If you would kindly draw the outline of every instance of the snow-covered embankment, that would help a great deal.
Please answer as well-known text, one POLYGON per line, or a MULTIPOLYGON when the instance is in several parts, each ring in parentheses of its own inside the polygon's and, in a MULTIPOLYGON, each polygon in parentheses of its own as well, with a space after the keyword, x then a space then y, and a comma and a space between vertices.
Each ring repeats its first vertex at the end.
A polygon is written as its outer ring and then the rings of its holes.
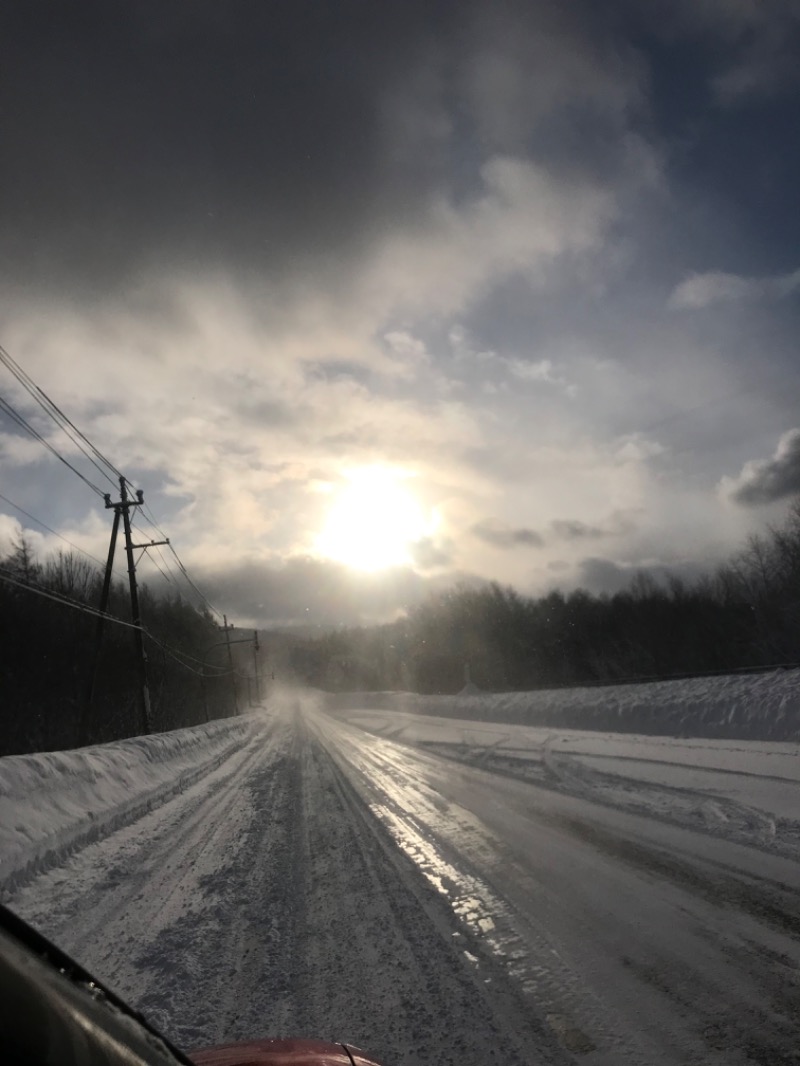
POLYGON ((35 873, 61 862, 71 852, 134 820, 216 768, 250 739, 262 718, 256 714, 180 730, 64 752, 52 752, 0 758, 0 888, 9 890, 35 873))
POLYGON ((465 693, 453 696, 435 696, 401 693, 342 694, 329 697, 330 706, 354 708, 358 706, 470 720, 570 729, 694 737, 788 741, 800 741, 800 670, 781 670, 758 674, 707 677, 634 684, 502 693, 465 693))

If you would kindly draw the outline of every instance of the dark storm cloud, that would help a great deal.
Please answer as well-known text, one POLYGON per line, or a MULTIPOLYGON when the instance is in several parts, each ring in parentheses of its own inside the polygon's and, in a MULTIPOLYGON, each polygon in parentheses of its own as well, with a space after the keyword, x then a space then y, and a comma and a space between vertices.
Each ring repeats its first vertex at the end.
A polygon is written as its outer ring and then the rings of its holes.
POLYGON ((542 547, 545 543, 544 537, 535 530, 527 528, 512 528, 494 520, 486 519, 472 526, 471 531, 474 536, 493 547, 504 549, 511 549, 523 547, 542 547))
POLYGON ((720 486, 722 492, 737 503, 747 506, 755 506, 769 504, 800 493, 800 427, 789 431, 782 436, 772 457, 764 460, 753 460, 746 463, 737 478, 724 478, 720 486))
POLYGON ((449 5, 360 2, 271 4, 238 0, 228 4, 145 0, 131 5, 37 3, 4 4, 0 24, 3 106, 0 122, 4 161, 0 178, 4 250, 13 256, 16 278, 24 264, 39 277, 65 268, 96 281, 163 258, 195 268, 206 260, 284 271, 293 266, 287 252, 342 250, 369 232, 370 218, 390 212, 397 220, 428 180, 434 153, 402 156, 385 143, 384 100, 403 71, 435 43, 442 24, 447 24, 449 5))
POLYGON ((9 1, 0 12, 0 62, 3 102, 0 124, 4 162, 0 175, 4 271, 19 287, 28 282, 107 289, 147 268, 198 272, 210 267, 283 277, 324 268, 333 273, 383 232, 420 223, 433 198, 458 198, 483 183, 479 172, 488 154, 505 153, 545 161, 549 168, 605 174, 613 164, 596 162, 587 132, 610 122, 615 134, 598 136, 603 155, 618 140, 632 93, 626 50, 604 30, 592 4, 575 3, 569 15, 552 3, 397 0, 318 2, 141 0, 131 5, 9 1))

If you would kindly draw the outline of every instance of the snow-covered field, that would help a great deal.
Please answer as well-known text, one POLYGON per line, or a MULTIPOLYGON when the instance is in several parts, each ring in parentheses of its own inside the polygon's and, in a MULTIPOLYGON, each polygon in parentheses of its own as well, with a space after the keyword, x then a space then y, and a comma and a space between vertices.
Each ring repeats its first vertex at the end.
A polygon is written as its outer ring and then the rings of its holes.
MULTIPOLYGON (((800 749, 796 743, 702 740, 480 722, 428 698, 422 715, 387 708, 388 697, 325 701, 320 694, 287 692, 271 699, 266 710, 236 721, 83 751, 0 759, 0 890, 5 901, 59 942, 187 1048, 255 1035, 312 1035, 364 1045, 389 1064, 511 1064, 556 1063, 744 1066, 800 1063, 800 749)), ((609 690, 589 690, 607 707, 609 690)))

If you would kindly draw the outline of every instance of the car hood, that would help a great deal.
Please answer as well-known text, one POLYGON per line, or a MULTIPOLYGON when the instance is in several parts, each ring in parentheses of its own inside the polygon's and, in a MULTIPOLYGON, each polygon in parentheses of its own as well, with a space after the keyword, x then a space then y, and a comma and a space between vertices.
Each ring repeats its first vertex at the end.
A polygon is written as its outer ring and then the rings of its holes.
POLYGON ((248 1041, 196 1050, 189 1053, 189 1057, 196 1066, 378 1066, 377 1062, 358 1049, 347 1045, 314 1040, 291 1039, 287 1040, 265 1039, 266 1040, 248 1041))

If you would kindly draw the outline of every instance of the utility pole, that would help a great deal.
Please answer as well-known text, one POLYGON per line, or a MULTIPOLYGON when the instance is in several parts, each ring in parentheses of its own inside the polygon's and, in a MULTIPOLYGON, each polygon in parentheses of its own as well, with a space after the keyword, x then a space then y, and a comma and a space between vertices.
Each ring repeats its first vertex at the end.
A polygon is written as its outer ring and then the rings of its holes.
POLYGON ((260 649, 258 638, 258 631, 254 629, 253 645, 254 667, 255 703, 257 704, 260 700, 259 674, 258 669, 258 653, 260 649))
POLYGON ((225 640, 230 674, 231 678, 234 706, 234 713, 238 715, 238 698, 236 681, 233 661, 231 648, 230 631, 235 628, 233 624, 229 626, 227 622, 227 616, 223 613, 223 629, 225 633, 225 640))
POLYGON ((206 723, 210 722, 210 717, 206 681, 205 667, 204 663, 201 667, 201 690, 203 702, 204 714, 206 723))
MULTIPOLYGON (((227 616, 223 615, 223 626, 218 626, 219 629, 225 632, 225 640, 211 645, 206 651, 210 651, 213 648, 226 645, 229 668, 228 672, 231 678, 236 712, 238 714, 238 702, 236 678, 231 648, 232 644, 255 643, 254 651, 258 651, 258 633, 254 630, 254 636, 235 640, 230 640, 230 633, 235 627, 233 623, 227 624, 227 616)), ((250 688, 251 678, 247 674, 248 690, 248 701, 251 702, 250 688)), ((256 684, 258 681, 258 665, 256 660, 256 684)), ((209 710, 206 708, 207 716, 209 710)))
MULTIPOLYGON (((79 741, 83 744, 89 743, 89 731, 92 705, 94 694, 106 612, 109 597, 116 543, 118 532, 120 513, 119 509, 115 508, 111 537, 105 571, 98 616, 95 634, 95 643, 92 666, 87 694, 79 727, 79 741)), ((111 497, 105 496, 107 502, 111 497)))
POLYGON ((141 624, 141 619, 129 512, 130 508, 143 504, 143 490, 137 490, 137 501, 129 501, 124 477, 120 477, 120 502, 113 506, 122 513, 129 581, 132 620, 134 627, 134 637, 140 681, 140 706, 144 733, 149 733, 151 726, 151 709, 147 675, 147 660, 141 624))
POLYGON ((120 488, 120 500, 112 503, 110 494, 104 494, 105 508, 114 510, 114 518, 101 598, 100 613, 96 630, 94 660, 85 710, 81 725, 82 737, 86 741, 104 625, 104 616, 106 612, 110 590, 115 549, 121 516, 123 525, 131 604, 131 616, 134 629, 134 638, 139 679, 140 722, 143 733, 149 733, 152 726, 151 706, 147 675, 147 659, 142 628, 136 577, 136 563, 133 552, 140 548, 146 551, 148 547, 169 543, 169 541, 154 541, 141 545, 132 544, 130 510, 143 504, 143 491, 138 489, 134 500, 129 498, 124 477, 119 478, 120 488))

